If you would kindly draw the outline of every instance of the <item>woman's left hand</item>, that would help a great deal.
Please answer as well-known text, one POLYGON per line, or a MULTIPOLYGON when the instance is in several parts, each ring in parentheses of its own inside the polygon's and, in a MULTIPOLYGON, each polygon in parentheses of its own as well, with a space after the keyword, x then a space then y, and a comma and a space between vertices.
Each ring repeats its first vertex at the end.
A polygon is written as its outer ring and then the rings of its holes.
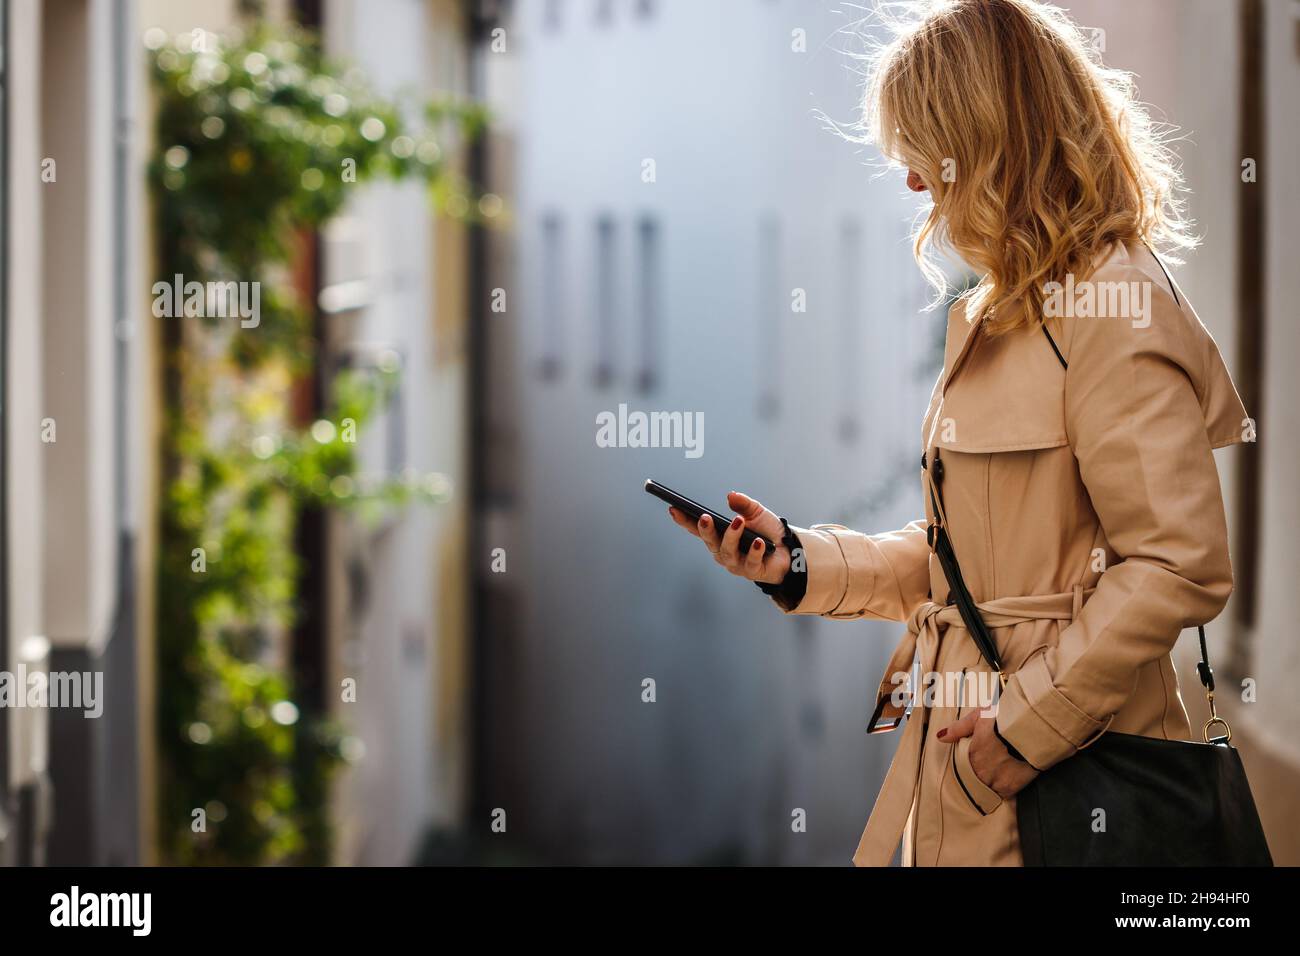
POLYGON ((939 740, 955 745, 958 740, 968 736, 972 737, 969 754, 971 768, 980 781, 1005 799, 1015 795, 1039 775, 1029 764, 1012 756, 993 730, 994 718, 981 716, 982 711, 976 708, 938 733, 939 740))

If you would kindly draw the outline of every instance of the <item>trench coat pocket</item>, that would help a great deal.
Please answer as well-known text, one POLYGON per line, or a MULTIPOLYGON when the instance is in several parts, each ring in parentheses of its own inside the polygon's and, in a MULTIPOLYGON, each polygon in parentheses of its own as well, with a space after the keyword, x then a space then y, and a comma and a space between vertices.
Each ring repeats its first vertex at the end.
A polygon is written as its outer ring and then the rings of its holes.
POLYGON ((1002 802, 1001 796, 981 781, 975 773, 970 762, 969 753, 972 737, 968 736, 957 741, 952 753, 953 771, 959 787, 963 792, 966 798, 981 815, 988 815, 998 808, 1002 802))

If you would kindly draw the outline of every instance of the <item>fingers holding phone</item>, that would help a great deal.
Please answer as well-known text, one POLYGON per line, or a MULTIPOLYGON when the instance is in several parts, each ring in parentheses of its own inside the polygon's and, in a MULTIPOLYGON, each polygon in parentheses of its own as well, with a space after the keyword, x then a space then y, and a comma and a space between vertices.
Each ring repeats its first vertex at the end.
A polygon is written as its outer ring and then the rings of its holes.
MULTIPOLYGON (((771 515, 778 531, 770 537, 779 543, 783 530, 778 519, 759 504, 741 495, 748 502, 756 507, 748 511, 756 517, 750 521, 742 514, 737 514, 718 539, 716 527, 712 529, 712 538, 704 538, 706 544, 719 543, 713 559, 732 573, 748 580, 775 584, 783 580, 790 564, 789 550, 777 543, 769 555, 764 537, 755 537, 749 547, 742 546, 747 528, 757 534, 763 534, 758 524, 767 524, 761 520, 764 514, 771 515)), ((737 506, 732 499, 738 496, 734 492, 728 499, 734 511, 737 506)))
POLYGON ((778 517, 752 498, 737 492, 728 495, 728 504, 737 514, 728 525, 720 529, 710 514, 704 513, 697 522, 675 506, 668 508, 670 516, 678 526, 700 538, 716 562, 732 573, 748 580, 775 584, 783 580, 790 566, 789 550, 779 543, 784 530, 778 517), (767 541, 778 541, 769 552, 767 541), (741 545, 747 538, 753 539, 747 548, 741 545))

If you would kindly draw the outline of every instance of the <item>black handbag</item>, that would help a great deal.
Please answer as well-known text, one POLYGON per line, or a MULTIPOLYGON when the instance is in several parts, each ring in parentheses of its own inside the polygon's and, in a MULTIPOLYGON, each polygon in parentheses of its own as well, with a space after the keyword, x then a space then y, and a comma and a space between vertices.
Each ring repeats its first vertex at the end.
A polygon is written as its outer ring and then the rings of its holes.
MULTIPOLYGON (((1041 774, 1015 796, 1022 857, 1026 866, 1272 866, 1272 860, 1239 753, 1231 745, 1231 728, 1217 712, 1204 628, 1199 626, 1201 658, 1197 671, 1207 695, 1211 716, 1202 729, 1203 742, 1170 740, 1106 731, 1088 745, 1041 774), (1210 736, 1214 726, 1223 728, 1221 736, 1210 736)), ((963 579, 942 519, 929 527, 928 535, 949 586, 949 601, 956 604, 963 621, 989 667, 1006 683, 999 652, 963 579)), ((929 475, 936 517, 941 517, 942 464, 936 447, 929 475)))

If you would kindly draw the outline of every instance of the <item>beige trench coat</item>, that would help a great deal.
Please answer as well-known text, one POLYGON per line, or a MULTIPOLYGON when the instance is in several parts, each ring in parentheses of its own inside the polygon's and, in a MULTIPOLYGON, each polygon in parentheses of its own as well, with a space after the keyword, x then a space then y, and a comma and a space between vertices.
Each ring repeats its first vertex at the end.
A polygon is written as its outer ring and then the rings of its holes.
POLYGON ((1014 798, 1003 800, 972 772, 966 739, 947 745, 934 735, 976 705, 996 714, 998 731, 1035 767, 1047 770, 1109 730, 1169 739, 1194 739, 1169 652, 1183 629, 1212 620, 1224 607, 1232 588, 1223 500, 1212 449, 1254 437, 1245 411, 1212 337, 1146 246, 1116 248, 1090 278, 1101 302, 1121 281, 1150 304, 1116 317, 1116 302, 1095 309, 1113 317, 1088 317, 1086 304, 1076 297, 1074 313, 1048 319, 1047 328, 1069 367, 1064 367, 1039 327, 990 338, 968 321, 962 301, 949 312, 944 368, 924 416, 921 451, 943 462, 941 507, 965 580, 993 633, 1009 678, 999 696, 987 666, 947 598, 948 585, 927 541, 927 525, 937 519, 922 471, 926 518, 895 532, 867 535, 834 524, 795 529, 804 547, 808 576, 805 597, 790 613, 906 621, 908 628, 881 682, 879 720, 902 717, 898 689, 919 688, 913 713, 903 721, 898 749, 854 858, 856 865, 888 865, 901 838, 905 865, 1021 865, 1014 798), (909 671, 916 656, 922 681, 900 685, 894 675, 909 671))

